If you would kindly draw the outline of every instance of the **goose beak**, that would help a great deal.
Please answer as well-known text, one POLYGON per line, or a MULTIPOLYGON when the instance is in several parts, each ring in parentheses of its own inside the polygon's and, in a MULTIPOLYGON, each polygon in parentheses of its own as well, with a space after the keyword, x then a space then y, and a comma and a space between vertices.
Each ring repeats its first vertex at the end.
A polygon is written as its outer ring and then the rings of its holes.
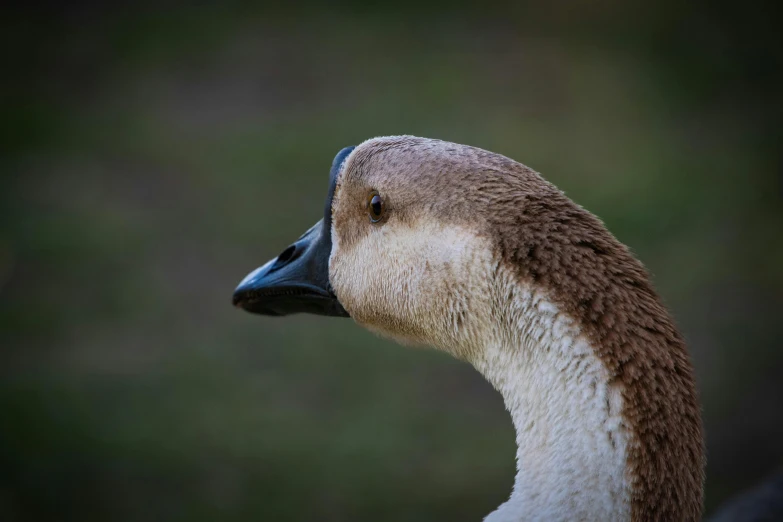
POLYGON ((233 304, 251 313, 272 316, 283 316, 298 313, 307 313, 327 316, 350 317, 331 290, 328 275, 328 264, 331 251, 331 232, 321 220, 278 256, 250 273, 240 282, 233 295, 233 304))

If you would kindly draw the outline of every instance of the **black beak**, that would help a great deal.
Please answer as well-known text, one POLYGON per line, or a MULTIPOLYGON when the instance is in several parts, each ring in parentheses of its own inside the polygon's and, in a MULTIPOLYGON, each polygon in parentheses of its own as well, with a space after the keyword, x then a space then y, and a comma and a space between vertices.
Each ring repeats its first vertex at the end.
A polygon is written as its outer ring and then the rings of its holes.
POLYGON ((307 313, 330 316, 349 317, 330 288, 328 274, 328 264, 331 251, 330 229, 325 229, 325 221, 321 220, 292 245, 287 248, 276 258, 250 273, 237 287, 233 295, 233 304, 249 312, 264 315, 281 316, 299 313, 307 313))
POLYGON ((332 245, 331 236, 331 204, 340 170, 345 160, 355 147, 346 147, 339 152, 332 163, 329 189, 324 210, 324 217, 294 243, 283 251, 278 257, 268 262, 245 277, 233 293, 233 304, 249 312, 263 315, 280 316, 301 313, 341 317, 349 317, 348 313, 341 305, 332 291, 329 282, 328 268, 332 245))

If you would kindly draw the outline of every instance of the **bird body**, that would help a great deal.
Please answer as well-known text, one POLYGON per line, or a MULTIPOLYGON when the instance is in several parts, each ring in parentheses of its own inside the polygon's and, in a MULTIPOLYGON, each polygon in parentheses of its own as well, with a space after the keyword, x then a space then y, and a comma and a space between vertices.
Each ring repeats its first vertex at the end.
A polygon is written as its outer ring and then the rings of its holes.
POLYGON ((501 393, 516 429, 517 472, 511 498, 485 519, 490 522, 526 520, 697 520, 701 517, 704 459, 701 420, 692 369, 682 337, 656 294, 641 263, 596 218, 531 169, 503 156, 469 146, 409 136, 375 138, 340 153, 334 163, 324 219, 279 257, 247 277, 235 291, 234 303, 256 313, 283 315, 300 311, 351 317, 365 328, 404 343, 430 345, 470 363, 501 393))

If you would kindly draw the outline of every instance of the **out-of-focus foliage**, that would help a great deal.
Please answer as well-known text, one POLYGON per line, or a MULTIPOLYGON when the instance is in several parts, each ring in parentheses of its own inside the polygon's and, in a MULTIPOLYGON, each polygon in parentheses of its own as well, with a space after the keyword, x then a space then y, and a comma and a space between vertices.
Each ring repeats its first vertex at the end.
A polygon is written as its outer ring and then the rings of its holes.
POLYGON ((546 2, 502 8, 396 2, 377 7, 362 3, 274 12, 225 3, 209 8, 162 7, 156 3, 121 7, 76 6, 4 11, 0 29, 4 65, 0 107, 3 176, 0 191, 0 520, 335 520, 478 520, 508 496, 514 471, 513 432, 500 398, 471 367, 430 350, 403 348, 368 334, 349 321, 299 316, 279 321, 248 315, 230 307, 231 291, 244 274, 275 255, 320 217, 331 157, 342 147, 373 136, 406 133, 468 143, 508 155, 536 169, 597 215, 644 260, 689 340, 701 387, 709 445, 708 508, 759 479, 783 461, 783 354, 780 331, 783 290, 781 47, 775 15, 747 5, 699 7, 653 1, 642 7, 612 0, 605 2, 546 2))

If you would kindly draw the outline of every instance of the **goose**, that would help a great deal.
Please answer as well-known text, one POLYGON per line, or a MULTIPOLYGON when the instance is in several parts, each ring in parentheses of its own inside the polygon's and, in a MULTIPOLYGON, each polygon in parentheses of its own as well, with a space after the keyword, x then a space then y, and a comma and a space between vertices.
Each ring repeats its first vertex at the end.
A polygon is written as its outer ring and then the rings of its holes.
POLYGON ((654 289, 643 265, 607 229, 602 222, 533 170, 504 156, 470 146, 411 136, 378 137, 340 151, 333 161, 323 218, 282 253, 245 277, 233 293, 233 304, 256 315, 283 316, 300 312, 349 318, 373 332, 405 344, 433 346, 473 365, 501 394, 516 431, 516 474, 510 498, 485 518, 486 522, 577 520, 688 521, 701 519, 705 460, 700 407, 691 364, 684 340, 654 289))

